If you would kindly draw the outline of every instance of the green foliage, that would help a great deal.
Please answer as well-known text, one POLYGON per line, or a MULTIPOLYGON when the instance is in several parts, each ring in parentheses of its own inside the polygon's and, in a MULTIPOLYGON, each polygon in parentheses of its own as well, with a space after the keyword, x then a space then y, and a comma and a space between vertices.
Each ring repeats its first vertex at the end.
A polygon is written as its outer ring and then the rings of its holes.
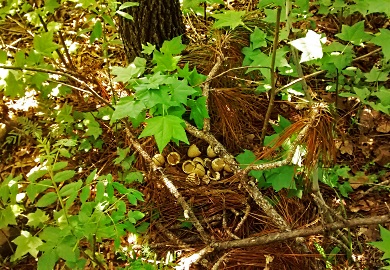
POLYGON ((388 265, 380 269, 390 269, 390 231, 379 225, 380 229, 380 233, 381 235, 382 241, 372 242, 369 244, 377 248, 383 252, 384 253, 381 259, 388 265))
POLYGON ((329 254, 327 254, 322 246, 316 242, 313 243, 313 244, 325 261, 326 265, 326 269, 333 269, 332 265, 334 265, 336 261, 336 255, 339 253, 340 249, 339 247, 334 247, 329 254))
POLYGON ((348 181, 348 179, 352 178, 352 175, 349 174, 350 168, 347 166, 342 166, 336 165, 335 167, 326 169, 319 168, 319 174, 321 175, 320 180, 322 182, 330 187, 335 189, 338 190, 343 197, 348 197, 348 193, 352 192, 353 190, 349 182, 348 181), (340 177, 347 180, 347 181, 340 183, 339 180, 340 177))

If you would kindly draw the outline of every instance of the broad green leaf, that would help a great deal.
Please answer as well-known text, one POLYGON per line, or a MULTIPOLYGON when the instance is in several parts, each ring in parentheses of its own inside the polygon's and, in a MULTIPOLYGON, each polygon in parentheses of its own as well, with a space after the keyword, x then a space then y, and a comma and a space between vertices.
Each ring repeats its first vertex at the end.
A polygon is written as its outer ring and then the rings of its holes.
POLYGON ((55 265, 59 258, 56 251, 53 249, 52 249, 45 252, 39 257, 37 267, 38 270, 50 270, 54 269, 55 265))
POLYGON ((245 25, 243 21, 242 22, 242 17, 247 12, 243 11, 236 11, 231 10, 227 11, 222 14, 216 14, 212 15, 216 20, 213 25, 213 27, 219 29, 217 28, 229 27, 230 29, 234 29, 239 26, 241 25, 245 25))
POLYGON ((55 202, 58 198, 56 193, 54 192, 50 192, 48 193, 47 193, 40 198, 36 204, 36 207, 46 207, 51 204, 55 202))
POLYGON ((0 64, 5 64, 7 60, 7 52, 3 50, 0 50, 0 64))
POLYGON ((31 213, 27 214, 27 218, 28 220, 27 224, 28 226, 39 227, 47 221, 49 220, 49 216, 45 214, 45 212, 39 209, 38 209, 33 213, 31 213))
MULTIPOLYGON (((266 16, 266 18, 262 19, 263 21, 271 24, 275 24, 277 19, 277 9, 265 9, 264 12, 266 16)), ((283 4, 282 7, 280 19, 281 23, 282 22, 286 21, 286 17, 285 4, 283 4)), ((281 32, 282 34, 282 31, 281 32)))
POLYGON ((143 174, 140 172, 131 172, 127 174, 125 178, 126 183, 131 183, 135 181, 142 183, 143 181, 143 174))
POLYGON ((76 261, 78 256, 75 255, 78 253, 79 253, 77 248, 75 248, 72 246, 66 245, 68 244, 61 243, 57 248, 57 253, 59 256, 61 258, 67 261, 74 262, 76 261))
POLYGON ((147 41, 147 45, 144 45, 143 43, 142 48, 142 53, 149 55, 153 53, 156 48, 156 46, 151 44, 148 42, 147 41))
POLYGON ((267 183, 270 183, 276 192, 277 192, 284 188, 289 189, 296 189, 294 178, 295 172, 295 166, 285 165, 280 167, 265 171, 265 175, 267 183))
POLYGON ((322 58, 323 56, 322 46, 321 43, 325 43, 326 40, 323 40, 323 39, 319 33, 318 35, 315 31, 309 30, 306 35, 306 37, 295 40, 290 42, 290 44, 302 52, 300 63, 306 62, 311 60, 318 59, 322 58))
POLYGON ((85 134, 85 136, 93 136, 95 140, 100 136, 103 132, 100 126, 99 121, 98 123, 92 113, 88 112, 89 113, 84 113, 84 118, 83 123, 87 128, 85 134))
POLYGON ((376 0, 374 1, 367 1, 369 6, 368 10, 368 14, 375 13, 385 13, 389 18, 390 16, 390 6, 388 0, 376 0))
POLYGON ((173 38, 174 39, 168 41, 164 41, 162 46, 160 50, 160 52, 164 54, 175 55, 180 54, 186 47, 186 46, 182 44, 182 40, 181 36, 180 36, 173 38))
POLYGON ((13 71, 9 71, 11 72, 8 72, 8 76, 4 79, 5 83, 5 92, 4 90, 5 95, 10 97, 12 98, 19 97, 23 97, 25 94, 25 87, 24 83, 20 80, 18 80, 16 79, 13 71))
POLYGON ((28 232, 26 231, 21 231, 21 235, 12 241, 13 242, 17 245, 17 248, 14 255, 12 257, 11 261, 15 261, 21 258, 26 254, 29 253, 34 257, 36 258, 38 254, 39 250, 37 249, 40 245, 44 244, 43 243, 39 237, 33 236, 28 232))
POLYGON ((72 178, 75 174, 75 171, 71 170, 67 170, 59 172, 54 175, 54 179, 52 179, 56 182, 62 182, 72 178))
POLYGON ((146 108, 143 102, 139 101, 135 101, 132 97, 127 97, 120 99, 115 107, 115 110, 112 116, 112 120, 110 121, 115 121, 126 117, 137 118, 142 111, 146 108))
POLYGON ((188 99, 188 106, 191 108, 190 119, 194 120, 198 128, 201 129, 203 128, 204 120, 205 118, 209 118, 209 116, 208 112, 206 108, 206 97, 203 96, 195 100, 188 99))
POLYGON ((372 37, 373 36, 369 34, 364 31, 364 21, 360 21, 352 26, 344 25, 342 25, 342 31, 341 33, 334 35, 337 37, 341 39, 342 40, 350 42, 355 45, 360 46, 362 46, 364 42, 365 42, 369 41, 372 37))
POLYGON ((50 13, 54 13, 57 8, 61 6, 60 5, 56 0, 45 0, 44 8, 45 10, 46 11, 50 13))
POLYGON ((384 54, 385 58, 387 61, 390 60, 390 30, 381 28, 378 30, 380 31, 380 35, 376 36, 375 37, 371 39, 371 42, 379 46, 381 46, 383 54, 384 54))
POLYGON ((54 172, 60 170, 64 168, 68 165, 68 162, 57 162, 53 164, 53 166, 52 171, 54 172))
POLYGON ((162 85, 155 89, 146 89, 146 88, 138 90, 137 91, 135 95, 140 100, 145 104, 147 108, 151 108, 158 104, 165 105, 167 110, 170 106, 179 105, 177 104, 172 104, 171 97, 169 94, 170 90, 170 87, 166 85, 162 85))
POLYGON ((91 187, 89 186, 84 186, 81 191, 80 196, 80 200, 82 203, 87 202, 85 201, 89 198, 90 194, 90 191, 91 187))
POLYGON ((381 260, 390 259, 390 231, 379 225, 380 229, 380 233, 381 235, 382 241, 368 243, 375 247, 379 249, 384 253, 381 260))
POLYGON ((261 30, 256 26, 256 27, 253 32, 250 36, 250 40, 252 44, 251 48, 255 49, 268 46, 267 45, 267 43, 266 38, 267 34, 261 30))
POLYGON ((373 67, 370 71, 369 73, 364 73, 364 74, 366 78, 366 82, 372 82, 383 81, 387 81, 388 79, 389 71, 383 71, 377 68, 378 67, 373 67))
POLYGON ((17 224, 16 220, 16 216, 10 204, 5 209, 1 209, 0 212, 0 229, 7 227, 9 225, 15 225, 17 224))
POLYGON ((86 180, 86 184, 90 184, 95 178, 97 171, 97 169, 96 169, 92 171, 89 175, 86 180))
POLYGON ((126 157, 130 150, 130 148, 128 147, 123 149, 121 148, 117 147, 117 155, 120 156, 115 159, 114 160, 114 164, 116 165, 123 161, 126 157))
POLYGON ((139 211, 130 211, 128 214, 129 221, 134 224, 139 220, 143 218, 145 215, 145 214, 139 211))
POLYGON ((181 57, 179 56, 174 56, 170 54, 164 54, 160 52, 156 51, 154 51, 153 56, 153 61, 156 65, 153 70, 154 72, 163 71, 163 72, 175 70, 179 61, 181 57))
POLYGON ((35 36, 33 41, 34 49, 39 53, 40 53, 45 56, 50 57, 51 57, 52 52, 61 47, 57 44, 53 42, 53 33, 54 32, 50 31, 45 33, 43 33, 35 36))
POLYGON ((28 176, 28 180, 32 182, 36 182, 35 181, 43 176, 48 173, 47 169, 44 169, 42 168, 40 169, 36 171, 35 171, 28 176))
POLYGON ((63 186, 59 192, 59 195, 63 197, 65 196, 69 196, 72 194, 73 194, 77 195, 82 185, 82 181, 80 179, 79 181, 70 183, 63 186))
POLYGON ((373 93, 373 95, 377 96, 379 99, 381 104, 385 106, 390 106, 390 89, 388 89, 384 87, 383 87, 377 92, 373 93))
POLYGON ((119 67, 113 67, 112 70, 112 74, 117 76, 114 80, 118 82, 127 82, 134 78, 136 78, 143 74, 145 70, 146 64, 146 60, 143 58, 136 57, 134 61, 125 68, 119 67))
POLYGON ((90 44, 91 44, 96 40, 101 38, 102 36, 102 24, 100 20, 97 20, 94 25, 90 36, 90 44))
POLYGON ((187 103, 188 96, 193 94, 197 92, 193 88, 188 85, 187 80, 179 80, 172 78, 169 82, 171 85, 171 90, 172 100, 186 105, 187 103))
POLYGON ((122 194, 126 194, 128 193, 128 189, 122 184, 117 182, 113 182, 113 186, 118 192, 122 194))
POLYGON ((33 202, 38 194, 44 191, 50 187, 51 187, 52 183, 50 179, 46 179, 44 180, 43 180, 38 183, 30 183, 26 189, 26 192, 29 199, 30 200, 33 202))
POLYGON ((103 200, 105 191, 105 186, 103 182, 101 181, 100 180, 96 186, 96 191, 95 202, 99 202, 103 200))
POLYGON ((160 152, 161 152, 169 142, 174 139, 182 141, 188 144, 189 143, 186 134, 185 130, 183 126, 185 122, 181 118, 170 115, 165 116, 159 116, 151 118, 146 120, 147 125, 139 137, 142 138, 148 136, 154 136, 160 152))

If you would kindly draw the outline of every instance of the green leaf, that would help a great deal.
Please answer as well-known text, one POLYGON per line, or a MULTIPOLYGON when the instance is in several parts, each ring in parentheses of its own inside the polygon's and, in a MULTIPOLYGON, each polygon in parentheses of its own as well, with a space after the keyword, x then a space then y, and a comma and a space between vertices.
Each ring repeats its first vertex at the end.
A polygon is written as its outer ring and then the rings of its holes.
POLYGON ((215 14, 211 16, 218 20, 216 20, 213 25, 213 27, 219 29, 217 28, 229 27, 230 29, 234 29, 239 26, 241 25, 245 25, 243 21, 242 22, 242 17, 247 12, 243 11, 236 11, 230 10, 228 11, 227 11, 222 14, 215 14))
POLYGON ((79 181, 70 183, 63 186, 59 192, 59 195, 63 197, 65 196, 69 196, 72 194, 73 194, 77 195, 83 183, 80 179, 79 181))
POLYGON ((186 46, 182 44, 182 40, 181 36, 180 36, 173 38, 174 39, 168 41, 164 41, 162 46, 160 50, 160 52, 164 54, 175 55, 180 54, 186 47, 186 46))
POLYGON ((355 45, 362 46, 364 42, 369 41, 372 37, 373 36, 369 34, 364 31, 364 21, 360 21, 352 26, 344 25, 342 25, 342 32, 338 34, 334 35, 337 37, 341 39, 342 40, 350 42, 354 44, 355 45))
POLYGON ((74 262, 76 262, 78 257, 76 254, 78 253, 78 249, 76 247, 76 249, 72 246, 70 246, 65 243, 61 243, 57 248, 59 257, 67 261, 74 262))
POLYGON ((115 159, 114 160, 114 164, 116 165, 123 161, 126 157, 130 150, 130 148, 128 147, 123 149, 121 148, 117 147, 117 155, 120 156, 115 159))
POLYGON ((129 20, 133 20, 133 16, 132 16, 126 12, 121 11, 117 10, 119 11, 116 11, 116 15, 117 14, 129 20))
POLYGON ((125 178, 126 183, 131 183, 136 181, 140 183, 144 182, 143 181, 143 174, 140 172, 131 172, 127 174, 125 178))
POLYGON ((209 118, 208 112, 206 108, 206 97, 203 96, 195 100, 188 99, 188 106, 191 108, 190 119, 194 120, 198 128, 201 129, 203 128, 204 120, 205 118, 209 118))
POLYGON ((102 24, 100 20, 97 20, 94 25, 90 36, 90 44, 91 44, 96 40, 101 38, 102 36, 102 24))
POLYGON ((142 112, 146 107, 145 107, 144 103, 140 101, 136 101, 131 97, 124 97, 126 98, 121 98, 115 106, 115 110, 112 116, 111 121, 115 121, 126 117, 137 118, 142 112))
POLYGON ((84 186, 81 191, 80 196, 80 200, 82 203, 87 202, 85 201, 89 198, 90 194, 90 191, 91 187, 89 186, 84 186))
POLYGON ((270 183, 276 192, 277 192, 284 188, 289 189, 296 189, 294 178, 295 172, 295 166, 285 165, 280 167, 265 171, 265 175, 267 183, 270 183))
POLYGON ((382 241, 368 243, 375 247, 379 249, 384 253, 381 260, 390 259, 390 231, 379 225, 380 229, 380 233, 381 235, 382 241))
POLYGON ((321 35, 311 30, 309 30, 306 35, 306 37, 295 40, 290 42, 290 44, 302 52, 300 63, 305 62, 316 59, 319 59, 323 57, 322 45, 320 44, 325 42, 326 41, 322 39, 321 35))
POLYGON ((389 61, 390 59, 390 30, 381 28, 378 30, 380 31, 380 35, 378 35, 371 39, 371 42, 379 46, 381 46, 382 50, 383 53, 386 61, 389 61))
POLYGON ((38 170, 33 172, 33 173, 28 176, 28 180, 31 182, 35 182, 35 181, 43 176, 48 173, 47 169, 44 169, 42 168, 38 170))
POLYGON ((144 45, 143 43, 142 48, 142 53, 149 55, 153 53, 156 48, 156 46, 151 44, 148 42, 147 41, 147 45, 144 45))
POLYGON ((147 125, 139 137, 142 138, 148 136, 154 136, 160 152, 163 150, 170 140, 174 139, 182 141, 188 144, 189 143, 186 134, 185 130, 183 126, 185 122, 181 118, 170 115, 165 116, 159 116, 151 118, 146 120, 147 125))
POLYGON ((38 268, 36 269, 41 270, 50 270, 54 269, 55 265, 59 258, 56 251, 55 252, 54 248, 43 253, 39 258, 37 266, 38 268))
POLYGON ((157 64, 156 65, 153 70, 154 72, 163 71, 171 71, 175 70, 178 63, 181 57, 179 56, 174 56, 170 54, 164 54, 160 52, 156 51, 154 51, 153 56, 153 63, 157 64))
POLYGON ((390 106, 390 89, 384 88, 386 87, 381 87, 378 92, 372 94, 379 98, 381 104, 385 106, 390 106))
POLYGON ((139 220, 143 218, 145 215, 145 214, 139 211, 130 211, 128 214, 129 221, 134 224, 139 220))
POLYGON ((5 64, 7 60, 7 52, 3 50, 0 50, 0 62, 1 64, 5 64))
POLYGON ((255 49, 268 46, 267 45, 266 36, 267 36, 266 33, 261 30, 256 26, 253 32, 250 36, 250 40, 252 44, 252 49, 255 49))
POLYGON ((75 171, 71 170, 67 170, 59 172, 54 175, 54 179, 52 179, 56 182, 62 182, 72 178, 75 174, 75 171))
POLYGON ((187 103, 188 96, 193 94, 197 92, 193 88, 188 85, 187 80, 179 80, 175 78, 171 77, 171 81, 167 82, 171 84, 171 90, 172 100, 175 101, 179 102, 186 105, 187 103))
POLYGON ((48 193, 47 193, 40 198, 36 204, 36 207, 46 207, 51 204, 55 202, 58 198, 56 193, 54 192, 50 192, 48 193))
POLYGON ((119 67, 113 67, 112 70, 112 74, 117 76, 114 80, 114 81, 119 82, 127 82, 134 78, 136 78, 143 74, 145 70, 146 64, 146 59, 142 58, 136 57, 134 61, 125 68, 119 67))
POLYGON ((54 32, 50 31, 48 32, 40 34, 42 35, 37 35, 35 36, 33 41, 34 49, 39 53, 40 53, 45 56, 50 57, 51 57, 52 52, 61 47, 57 44, 53 42, 53 33, 54 32))
POLYGON ((120 10, 131 7, 138 6, 139 6, 139 3, 137 2, 125 2, 117 9, 120 10))
POLYGON ((377 68, 378 67, 373 67, 370 71, 369 73, 364 73, 364 74, 366 78, 366 82, 372 82, 383 81, 387 81, 388 79, 389 72, 387 71, 383 71, 377 68))
POLYGON ((375 13, 385 13, 389 18, 390 16, 390 6, 388 0, 376 0, 374 1, 367 1, 369 6, 368 10, 368 14, 375 13))
POLYGON ((11 261, 15 261, 21 258, 26 254, 29 253, 34 257, 36 258, 38 254, 39 250, 37 249, 40 245, 44 244, 43 243, 39 237, 32 236, 29 232, 25 231, 21 231, 21 235, 12 241, 13 242, 17 245, 17 248, 14 255, 13 255, 11 261))
POLYGON ((8 205, 5 209, 1 209, 0 212, 0 229, 7 227, 9 225, 15 225, 17 224, 16 220, 16 216, 13 210, 11 205, 8 205))
POLYGON ((53 164, 52 171, 54 172, 60 170, 64 168, 68 165, 68 162, 57 162, 53 164))
POLYGON ((39 227, 44 223, 49 220, 49 216, 45 214, 45 212, 39 209, 38 209, 33 213, 31 213, 27 214, 27 218, 28 220, 27 224, 28 226, 39 227))
POLYGON ((92 113, 88 112, 83 114, 84 116, 83 124, 87 127, 85 134, 85 136, 93 136, 95 140, 100 136, 103 132, 100 126, 99 121, 98 123, 92 113))
POLYGON ((5 85, 5 89, 4 91, 5 95, 6 95, 12 98, 19 97, 23 97, 25 94, 25 87, 23 83, 19 80, 16 79, 13 71, 9 71, 8 74, 8 75, 4 80, 6 84, 5 85))

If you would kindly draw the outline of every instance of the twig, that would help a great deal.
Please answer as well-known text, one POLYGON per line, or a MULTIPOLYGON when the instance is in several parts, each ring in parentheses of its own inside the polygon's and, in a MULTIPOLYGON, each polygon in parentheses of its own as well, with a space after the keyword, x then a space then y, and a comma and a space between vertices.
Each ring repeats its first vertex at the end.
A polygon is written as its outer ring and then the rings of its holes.
POLYGON ((247 219, 249 215, 251 208, 249 204, 249 203, 246 202, 246 208, 244 214, 244 215, 241 220, 238 224, 234 230, 234 232, 236 232, 240 229, 247 219))
POLYGON ((281 7, 277 7, 276 25, 275 34, 273 44, 270 75, 271 73, 271 88, 272 86, 270 93, 269 103, 266 114, 264 120, 263 126, 260 138, 260 146, 263 146, 268 124, 272 110, 273 110, 274 102, 275 97, 276 93, 275 83, 276 79, 275 67, 276 53, 278 47, 279 39, 280 19, 281 11, 281 7))
POLYGON ((227 252, 222 256, 218 259, 218 260, 213 266, 211 270, 216 270, 220 269, 220 264, 224 262, 225 262, 226 257, 229 255, 229 252, 227 252))
POLYGON ((240 238, 233 233, 231 231, 228 227, 227 225, 226 218, 226 210, 224 205, 223 214, 222 225, 225 230, 230 237, 237 240, 240 239, 240 238))
MULTIPOLYGON (((207 79, 203 86, 203 92, 202 94, 205 98, 206 96, 206 110, 209 111, 208 107, 209 101, 210 84, 211 80, 207 81, 207 79)), ((209 73, 208 78, 209 78, 215 75, 222 63, 221 57, 219 55, 217 58, 217 61, 209 73)), ((204 122, 203 131, 207 133, 210 131, 210 119, 208 118, 204 118, 204 122)))
POLYGON ((366 218, 357 218, 346 220, 346 223, 339 221, 314 227, 315 228, 304 228, 286 232, 272 233, 264 236, 254 237, 245 238, 240 240, 233 240, 214 243, 210 245, 217 250, 221 250, 233 248, 238 248, 255 246, 268 244, 270 243, 283 241, 294 238, 299 237, 305 237, 309 236, 323 233, 327 231, 333 231, 347 227, 350 228, 363 225, 375 225, 390 222, 390 215, 385 215, 381 216, 373 216, 366 218))
POLYGON ((189 248, 189 245, 188 245, 184 242, 181 240, 175 235, 166 228, 159 222, 155 222, 154 224, 158 230, 159 230, 172 241, 179 246, 180 246, 183 248, 189 248))
POLYGON ((189 270, 191 265, 196 263, 200 261, 203 257, 210 253, 214 251, 213 247, 207 246, 206 247, 197 252, 189 257, 182 258, 179 263, 179 265, 174 268, 177 270, 189 270))

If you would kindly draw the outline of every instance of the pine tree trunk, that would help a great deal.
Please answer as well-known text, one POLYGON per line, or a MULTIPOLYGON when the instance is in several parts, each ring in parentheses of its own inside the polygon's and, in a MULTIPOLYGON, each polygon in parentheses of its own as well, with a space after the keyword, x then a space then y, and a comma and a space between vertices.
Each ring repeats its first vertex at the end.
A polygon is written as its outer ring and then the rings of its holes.
MULTIPOLYGON (((120 18, 120 33, 122 38, 127 59, 130 64, 133 61, 135 57, 141 55, 142 48, 142 44, 147 44, 147 42, 157 46, 158 49, 165 40, 169 40, 184 33, 184 26, 181 13, 179 0, 138 0, 139 6, 129 8, 126 12, 133 16, 133 21, 127 19, 123 17, 120 18)), ((120 0, 123 2, 128 2, 125 0, 120 0)))

